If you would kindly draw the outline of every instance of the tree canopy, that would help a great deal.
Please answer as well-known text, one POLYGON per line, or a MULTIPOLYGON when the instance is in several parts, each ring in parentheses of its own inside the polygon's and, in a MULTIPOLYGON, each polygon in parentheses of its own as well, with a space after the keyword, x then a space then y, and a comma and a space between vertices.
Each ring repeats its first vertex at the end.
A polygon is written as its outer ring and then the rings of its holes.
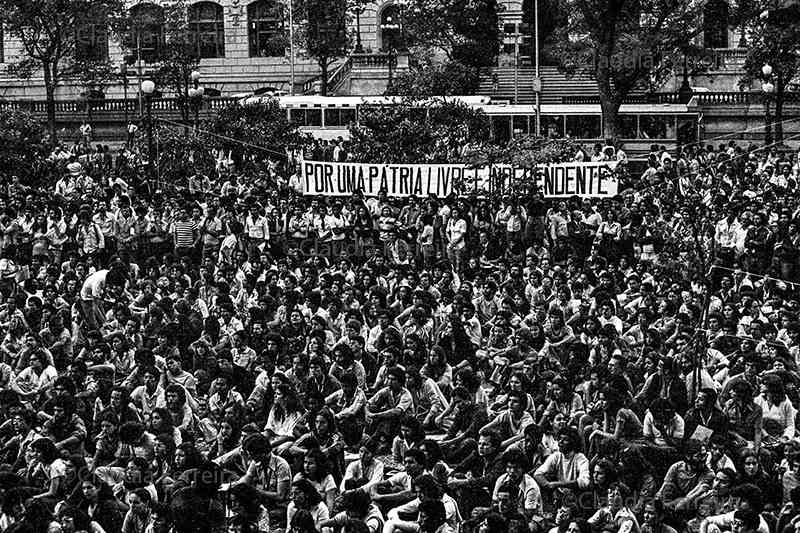
POLYGON ((107 38, 124 12, 124 2, 120 0, 0 0, 4 28, 8 35, 19 40, 24 53, 8 67, 11 72, 26 79, 38 73, 42 75, 46 93, 49 134, 54 138, 56 133, 55 116, 55 93, 58 86, 66 79, 74 76, 95 64, 107 63, 107 38))
POLYGON ((467 144, 476 143, 489 137, 489 121, 485 114, 462 103, 445 99, 425 100, 410 99, 399 105, 361 107, 359 125, 351 128, 350 152, 356 162, 428 163, 455 162, 462 159, 461 148, 467 144))
POLYGON ((774 100, 775 140, 781 143, 783 139, 783 106, 789 86, 797 81, 800 70, 800 4, 779 5, 773 0, 752 0, 744 4, 738 14, 740 21, 748 30, 749 38, 744 68, 745 74, 740 83, 745 87, 750 87, 754 82, 760 90, 762 81, 773 84, 774 90, 773 95, 765 95, 769 100, 774 100), (761 69, 766 65, 772 66, 772 73, 766 77, 761 69))
POLYGON ((408 42, 412 46, 432 47, 442 51, 451 59, 472 67, 486 67, 494 65, 501 42, 498 13, 502 10, 497 0, 410 0, 404 12, 404 18, 408 42))
POLYGON ((553 50, 561 59, 561 66, 569 72, 590 72, 596 78, 604 120, 604 136, 617 138, 619 131, 619 108, 626 97, 639 88, 657 88, 673 74, 685 55, 700 54, 699 50, 690 44, 692 39, 702 31, 702 9, 705 3, 695 0, 562 0, 562 12, 570 14, 565 25, 558 27, 553 50))

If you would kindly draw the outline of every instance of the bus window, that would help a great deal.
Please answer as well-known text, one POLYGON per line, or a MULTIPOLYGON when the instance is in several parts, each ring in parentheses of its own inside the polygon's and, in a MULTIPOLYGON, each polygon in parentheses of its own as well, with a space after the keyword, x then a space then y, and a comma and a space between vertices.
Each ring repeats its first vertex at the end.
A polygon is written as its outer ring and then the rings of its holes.
POLYGON ((325 126, 327 128, 340 128, 349 126, 355 122, 355 109, 349 108, 343 108, 339 109, 335 108, 328 108, 324 110, 325 126))
POLYGON ((640 133, 642 138, 647 139, 675 139, 675 116, 663 115, 640 115, 640 133))
POLYGON ((600 116, 574 115, 568 115, 566 118, 566 133, 569 137, 577 139, 597 139, 601 137, 601 121, 600 116))
POLYGON ((515 137, 517 136, 526 135, 530 133, 528 121, 528 117, 525 115, 514 115, 513 118, 513 133, 515 137))
POLYGON ((317 108, 315 109, 306 109, 306 126, 311 126, 322 127, 322 110, 317 108))
POLYGON ((540 135, 549 138, 561 138, 564 134, 564 116, 540 116, 541 124, 541 128, 540 135))
POLYGON ((305 109, 289 109, 289 119, 290 123, 300 126, 305 125, 305 109))
POLYGON ((697 136, 698 130, 696 117, 690 116, 679 116, 677 119, 676 139, 679 144, 689 144, 697 142, 697 136))
POLYGON ((309 126, 322 127, 322 109, 290 109, 290 122, 298 126, 309 126))
POLYGON ((355 124, 356 120, 356 113, 355 109, 351 108, 344 108, 340 110, 340 124, 343 126, 350 126, 355 124))
POLYGON ((511 117, 506 115, 500 115, 496 116, 493 116, 491 121, 492 127, 492 134, 494 142, 502 143, 507 142, 510 137, 510 127, 511 117))
POLYGON ((638 138, 637 117, 636 115, 619 115, 619 126, 620 138, 627 139, 634 139, 638 138))

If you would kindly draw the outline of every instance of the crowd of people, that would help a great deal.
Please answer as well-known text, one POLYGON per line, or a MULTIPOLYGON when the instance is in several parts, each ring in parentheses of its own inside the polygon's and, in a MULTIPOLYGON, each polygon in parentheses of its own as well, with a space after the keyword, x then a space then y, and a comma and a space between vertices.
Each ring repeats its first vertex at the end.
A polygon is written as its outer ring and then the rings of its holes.
MULTIPOLYGON (((794 533, 800 522, 800 438, 796 430, 800 352, 798 154, 730 144, 690 145, 672 152, 654 145, 644 174, 624 182, 617 197, 545 199, 539 194, 452 195, 446 198, 310 197, 296 192, 293 155, 255 167, 253 161, 221 157, 216 170, 199 168, 182 182, 152 184, 125 150, 115 155, 105 147, 55 150, 49 177, 36 185, 5 177, 0 195, 0 328, 0 533, 203 533, 207 532, 382 533, 676 533, 794 533)), ((330 158, 346 158, 345 146, 335 142, 330 158)), ((600 147, 591 158, 620 153, 600 147)))

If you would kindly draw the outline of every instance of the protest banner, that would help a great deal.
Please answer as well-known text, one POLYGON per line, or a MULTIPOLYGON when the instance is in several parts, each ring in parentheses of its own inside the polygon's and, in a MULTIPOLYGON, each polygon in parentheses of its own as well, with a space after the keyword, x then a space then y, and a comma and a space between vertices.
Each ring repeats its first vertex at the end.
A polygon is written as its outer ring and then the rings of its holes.
POLYGON ((515 168, 509 165, 500 165, 472 168, 464 164, 379 164, 302 161, 301 166, 301 179, 304 195, 349 196, 359 189, 366 196, 377 196, 380 190, 386 190, 388 197, 429 196, 445 197, 454 192, 467 194, 472 192, 485 193, 489 192, 490 177, 493 183, 526 182, 541 190, 546 198, 558 198, 574 196, 587 197, 611 197, 618 193, 618 184, 614 172, 616 162, 565 163, 541 165, 533 169, 515 168))

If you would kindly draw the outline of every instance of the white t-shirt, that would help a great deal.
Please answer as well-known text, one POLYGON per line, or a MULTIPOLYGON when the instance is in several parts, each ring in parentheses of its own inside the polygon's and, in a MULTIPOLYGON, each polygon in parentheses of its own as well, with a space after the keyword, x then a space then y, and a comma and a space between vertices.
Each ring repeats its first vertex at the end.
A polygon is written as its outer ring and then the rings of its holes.
POLYGON ((92 300, 97 298, 101 298, 106 285, 106 278, 109 271, 110 270, 104 269, 91 274, 84 282, 81 289, 80 295, 82 300, 92 300))

